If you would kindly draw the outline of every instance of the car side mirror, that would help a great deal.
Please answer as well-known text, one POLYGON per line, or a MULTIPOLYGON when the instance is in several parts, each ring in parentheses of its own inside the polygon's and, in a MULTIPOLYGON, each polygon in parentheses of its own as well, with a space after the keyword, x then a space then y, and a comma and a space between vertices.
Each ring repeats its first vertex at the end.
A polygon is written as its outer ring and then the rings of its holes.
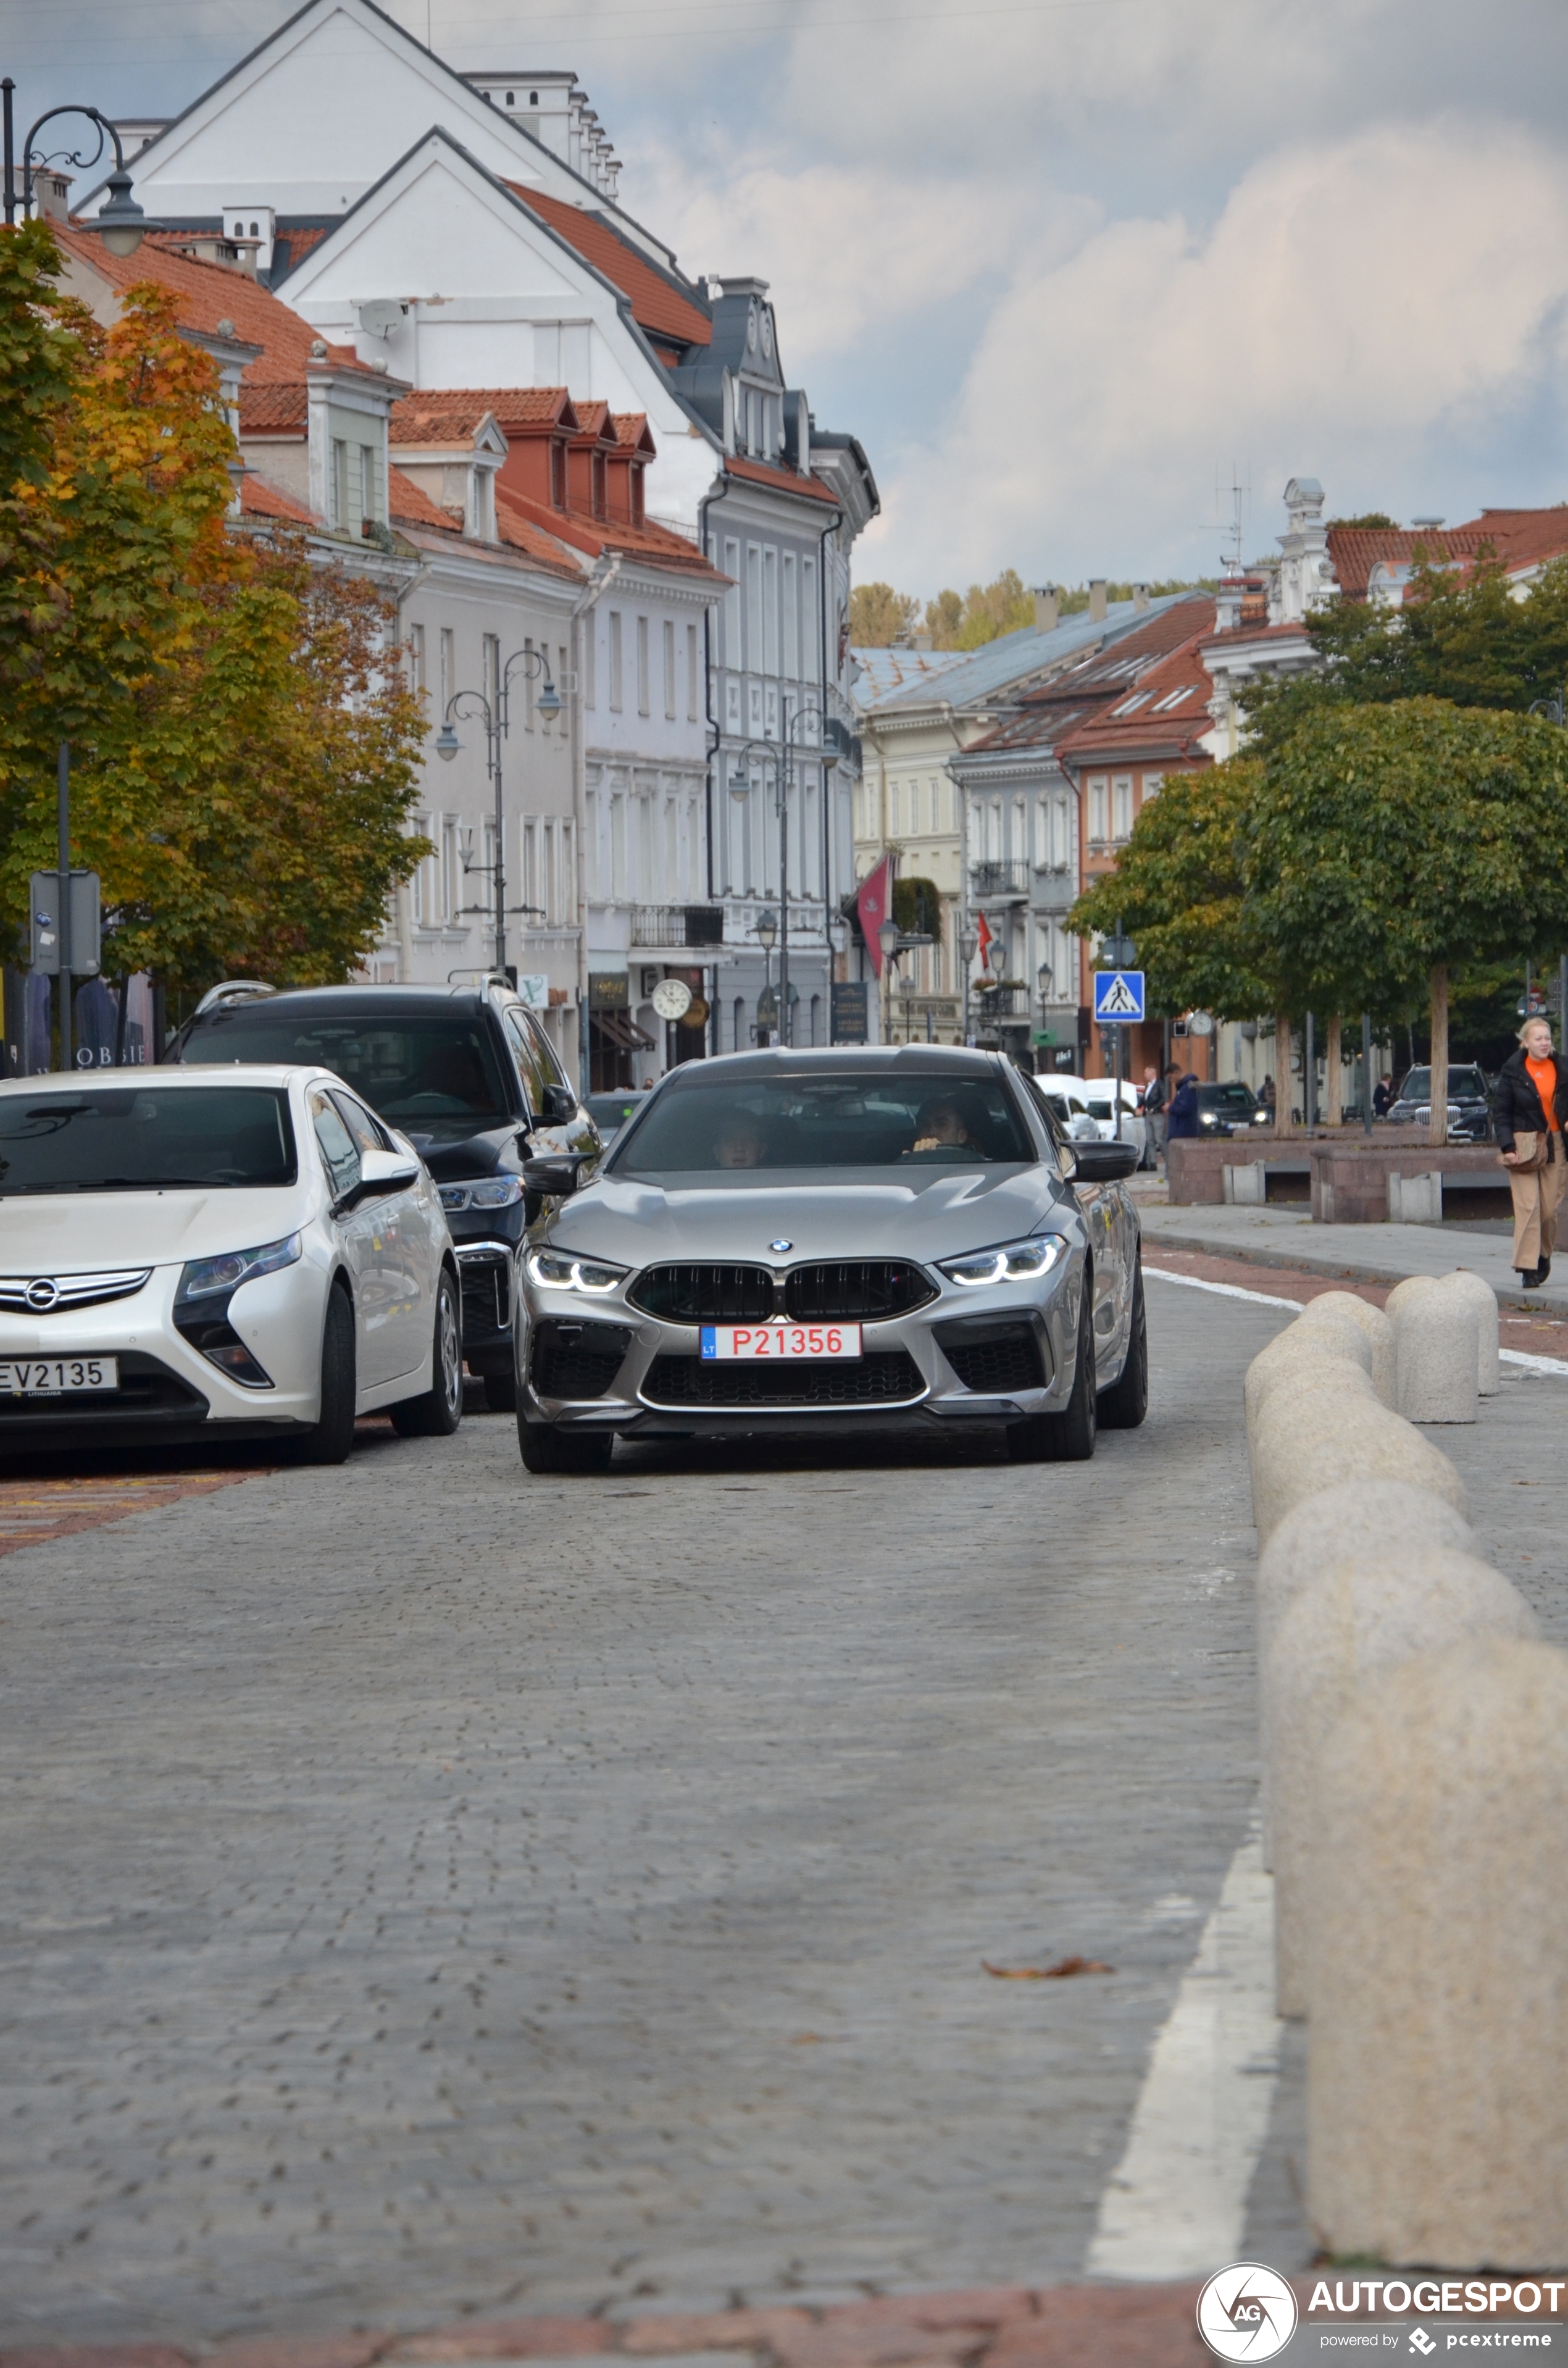
POLYGON ((540 1114, 543 1124, 562 1125, 571 1123, 576 1118, 578 1107, 577 1096, 569 1086, 551 1084, 543 1088, 543 1108, 540 1114))
POLYGON ((1138 1165, 1138 1152, 1133 1144, 1111 1141, 1083 1142, 1075 1146, 1075 1180, 1082 1183, 1109 1182, 1133 1174, 1138 1165))
POLYGON ((387 1192, 407 1189, 416 1184, 420 1174, 419 1163, 402 1151, 372 1148, 362 1153, 360 1163, 360 1186, 362 1190, 387 1192))
POLYGON ((522 1167, 523 1181, 528 1191, 547 1198, 565 1197, 576 1190, 585 1159, 581 1154, 542 1156, 524 1160, 522 1167))

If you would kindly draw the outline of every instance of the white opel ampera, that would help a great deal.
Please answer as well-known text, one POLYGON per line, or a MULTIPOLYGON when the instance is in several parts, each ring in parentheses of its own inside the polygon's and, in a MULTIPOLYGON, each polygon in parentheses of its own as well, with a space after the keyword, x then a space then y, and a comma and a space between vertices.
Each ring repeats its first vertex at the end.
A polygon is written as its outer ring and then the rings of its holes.
POLYGON ((310 1462, 339 1463, 350 1452, 356 1416, 384 1409, 403 1434, 450 1434, 462 1411, 460 1301, 455 1258, 438 1195, 417 1156, 331 1073, 312 1066, 152 1068, 0 1083, 0 1454, 112 1440, 184 1443, 215 1435, 276 1436, 310 1462))

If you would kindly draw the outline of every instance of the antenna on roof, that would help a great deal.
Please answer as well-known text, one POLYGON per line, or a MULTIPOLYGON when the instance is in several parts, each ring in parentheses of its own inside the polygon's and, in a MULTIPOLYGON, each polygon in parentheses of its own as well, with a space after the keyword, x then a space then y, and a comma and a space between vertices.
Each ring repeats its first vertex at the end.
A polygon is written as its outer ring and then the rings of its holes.
MULTIPOLYGON (((1250 465, 1246 481, 1240 479, 1236 465, 1233 461, 1230 493, 1232 515, 1226 548, 1221 554, 1221 565, 1226 574, 1237 574, 1241 572, 1244 521, 1251 509, 1250 465)), ((1219 475, 1216 471, 1215 498, 1216 522, 1220 519, 1221 494, 1219 475)))

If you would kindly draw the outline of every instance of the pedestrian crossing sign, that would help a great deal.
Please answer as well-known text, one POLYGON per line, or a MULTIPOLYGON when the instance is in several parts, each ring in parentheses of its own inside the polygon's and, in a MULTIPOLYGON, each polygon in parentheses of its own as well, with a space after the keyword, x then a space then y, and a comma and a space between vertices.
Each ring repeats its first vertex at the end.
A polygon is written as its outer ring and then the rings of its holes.
POLYGON ((1144 973, 1141 971, 1114 970, 1094 973, 1094 1018, 1097 1024, 1130 1024, 1142 1022, 1145 1016, 1144 973))

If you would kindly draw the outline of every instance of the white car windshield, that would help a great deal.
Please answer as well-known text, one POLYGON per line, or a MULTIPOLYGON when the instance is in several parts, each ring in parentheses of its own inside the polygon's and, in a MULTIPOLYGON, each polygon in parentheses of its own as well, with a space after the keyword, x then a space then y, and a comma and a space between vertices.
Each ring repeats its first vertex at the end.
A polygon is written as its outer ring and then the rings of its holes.
POLYGON ((1031 1163, 1040 1158, 1001 1083, 951 1074, 903 1072, 895 1076, 838 1073, 830 1077, 733 1080, 668 1087, 624 1133, 608 1164, 615 1172, 636 1174, 739 1170, 1031 1163))
POLYGON ((163 1087, 118 1084, 0 1096, 0 1196, 167 1190, 284 1187, 294 1183, 297 1170, 293 1132, 285 1093, 262 1087, 163 1087))

